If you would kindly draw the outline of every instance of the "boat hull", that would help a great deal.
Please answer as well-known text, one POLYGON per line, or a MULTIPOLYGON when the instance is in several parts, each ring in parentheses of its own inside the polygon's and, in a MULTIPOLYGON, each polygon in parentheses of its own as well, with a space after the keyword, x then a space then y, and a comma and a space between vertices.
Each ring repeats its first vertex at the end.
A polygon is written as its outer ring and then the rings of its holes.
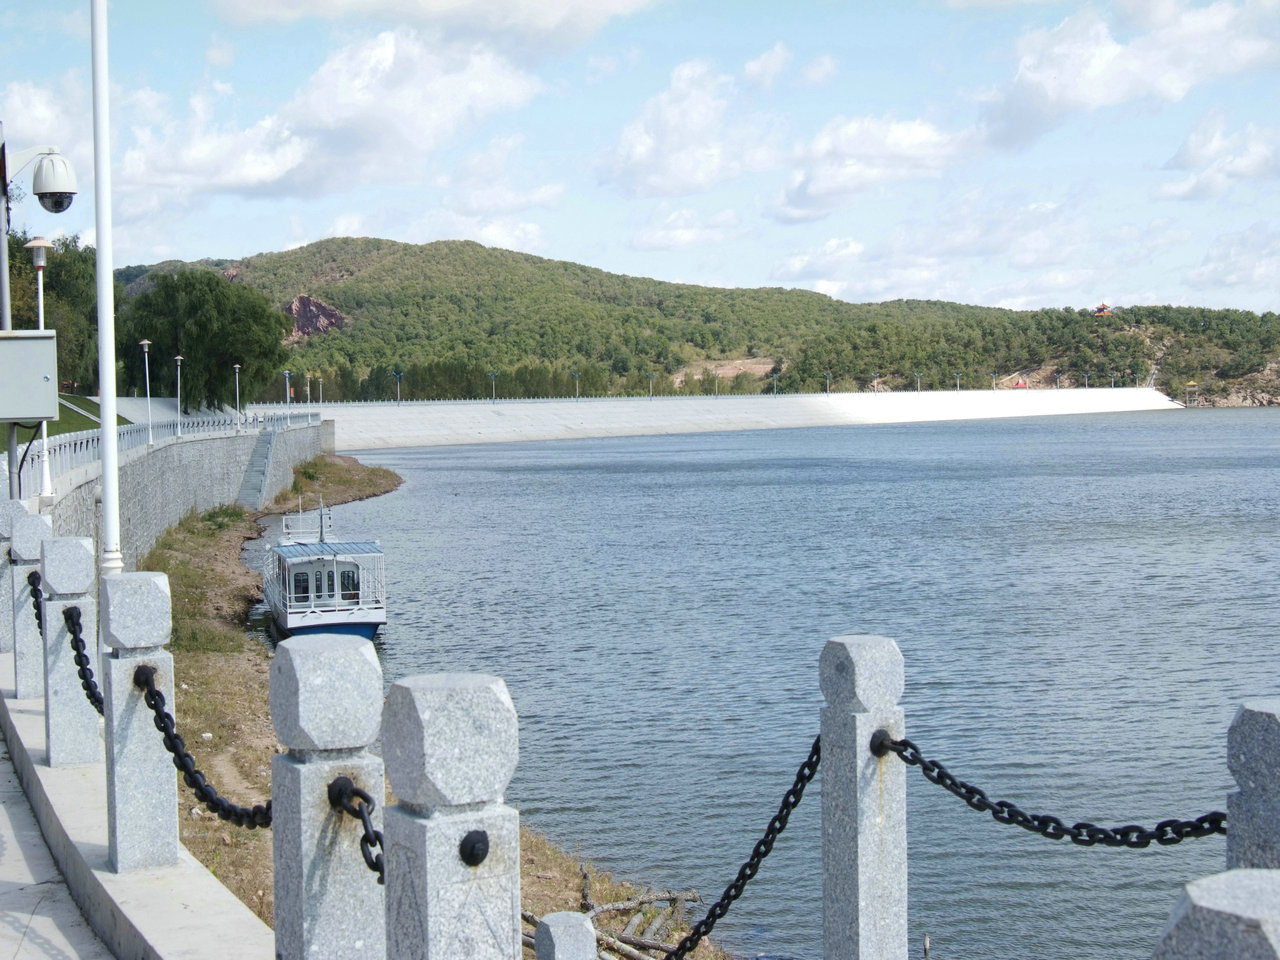
POLYGON ((282 639, 297 636, 305 637, 311 635, 329 634, 352 635, 372 640, 383 623, 354 623, 350 622, 299 626, 290 629, 281 624, 279 620, 273 618, 273 625, 277 633, 282 639))

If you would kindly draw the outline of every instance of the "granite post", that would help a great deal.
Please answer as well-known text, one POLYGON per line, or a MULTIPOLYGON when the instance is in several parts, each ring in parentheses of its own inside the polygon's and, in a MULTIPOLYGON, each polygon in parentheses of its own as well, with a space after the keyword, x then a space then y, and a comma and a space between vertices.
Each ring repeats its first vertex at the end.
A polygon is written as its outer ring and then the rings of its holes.
POLYGON ((30 573, 39 571, 42 541, 53 537, 51 519, 41 514, 14 517, 10 546, 13 613, 15 694, 17 699, 40 698, 44 693, 44 648, 40 630, 36 622, 31 589, 27 579, 30 573))
POLYGON ((87 538, 55 538, 43 541, 41 567, 43 602, 45 701, 47 759, 49 766, 97 762, 102 760, 99 716, 82 687, 71 644, 71 634, 63 613, 73 607, 79 610, 82 636, 91 664, 98 665, 98 623, 96 603, 93 597, 96 573, 94 542, 87 538))
POLYGON ((469 674, 436 674, 407 678, 391 686, 384 712, 384 754, 388 776, 399 803, 386 811, 385 828, 387 879, 387 960, 518 960, 521 956, 518 813, 501 801, 518 759, 518 719, 504 681, 495 677, 469 674))
POLYGON ((1237 711, 1228 731, 1228 767, 1240 790, 1227 796, 1228 829, 1226 845, 1226 865, 1228 869, 1243 868, 1280 869, 1280 699, 1245 702, 1237 711))
POLYGON ((820 657, 820 682, 826 705, 821 709, 824 956, 827 960, 907 960, 907 863, 905 785, 906 767, 897 756, 876 757, 869 748, 873 733, 885 728, 895 740, 905 736, 904 713, 897 705, 904 688, 904 661, 893 640, 875 636, 843 636, 828 641, 820 657))
POLYGON ((30 515, 23 502, 18 500, 2 500, 0 504, 0 640, 0 653, 12 653, 14 648, 13 591, 10 585, 11 574, 9 569, 10 555, 9 548, 12 537, 13 523, 15 519, 30 515))
POLYGON ((591 919, 586 914, 574 912, 558 912, 545 915, 536 928, 534 942, 536 960, 596 960, 597 952, 595 930, 591 919))
POLYGON ((270 707, 276 735, 289 752, 272 757, 272 824, 276 960, 324 960, 356 956, 382 959, 385 954, 385 889, 363 859, 360 844, 363 828, 360 820, 330 805, 328 785, 344 775, 376 801, 371 820, 377 829, 386 792, 382 761, 366 749, 377 738, 381 722, 383 678, 372 643, 351 635, 310 634, 279 643, 271 668, 270 707))
POLYGON ((176 772, 141 690, 134 683, 134 671, 143 664, 155 669, 154 686, 165 695, 167 709, 172 712, 174 699, 173 660, 164 646, 170 639, 172 618, 168 577, 161 573, 141 572, 108 575, 101 579, 101 640, 106 649, 103 664, 108 823, 108 865, 117 872, 172 865, 179 860, 176 772))
POLYGON ((1280 956, 1280 872, 1266 869, 1234 869, 1197 880, 1186 885, 1167 923, 1152 960, 1278 960, 1280 956))

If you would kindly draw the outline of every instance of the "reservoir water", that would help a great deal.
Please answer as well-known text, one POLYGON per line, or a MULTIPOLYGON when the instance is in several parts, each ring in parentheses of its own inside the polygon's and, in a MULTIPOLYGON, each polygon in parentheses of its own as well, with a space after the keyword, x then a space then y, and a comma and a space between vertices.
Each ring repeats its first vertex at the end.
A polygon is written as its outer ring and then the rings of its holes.
MULTIPOLYGON (((484 671, 506 679, 521 717, 521 761, 508 795, 528 824, 592 862, 638 882, 719 896, 773 814, 818 729, 818 654, 829 636, 878 632, 896 639, 905 657, 907 735, 959 776, 1032 812, 1117 826, 1226 809, 1225 729, 1242 699, 1280 696, 1276 625, 1280 604, 1280 411, 1195 411, 373 451, 358 456, 405 476, 398 493, 334 509, 339 532, 379 537, 388 556, 390 616, 380 647, 387 680, 432 671, 484 671)), ((912 772, 908 772, 911 957, 929 933, 935 958, 1106 960, 1149 957, 1182 883, 1224 869, 1221 836, 1138 851, 1075 847, 994 823, 912 772)), ((821 955, 820 774, 758 876, 715 933, 735 954, 819 959, 821 955)))

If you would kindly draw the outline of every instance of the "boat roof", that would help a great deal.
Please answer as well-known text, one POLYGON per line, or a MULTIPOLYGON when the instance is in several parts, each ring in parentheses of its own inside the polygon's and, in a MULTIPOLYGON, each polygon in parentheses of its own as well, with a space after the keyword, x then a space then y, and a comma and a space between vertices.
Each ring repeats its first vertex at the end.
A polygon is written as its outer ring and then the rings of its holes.
POLYGON ((270 548, 276 553, 288 560, 314 559, 320 557, 336 557, 366 555, 381 555, 382 551, 377 541, 317 541, 313 542, 280 544, 270 548))

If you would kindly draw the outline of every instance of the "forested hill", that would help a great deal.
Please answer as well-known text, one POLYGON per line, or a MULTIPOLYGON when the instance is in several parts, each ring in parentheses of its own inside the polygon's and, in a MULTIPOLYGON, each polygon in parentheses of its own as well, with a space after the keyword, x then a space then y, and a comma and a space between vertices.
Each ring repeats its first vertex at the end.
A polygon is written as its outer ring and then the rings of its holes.
MULTIPOLYGON (((1112 315, 1097 316, 1092 308, 1018 311, 924 300, 855 305, 802 290, 711 288, 617 275, 586 266, 455 241, 416 245, 366 238, 339 238, 241 260, 122 268, 116 275, 133 292, 146 287, 150 271, 202 266, 262 291, 278 306, 302 316, 290 366, 326 377, 326 397, 394 395, 393 371, 405 371, 403 386, 410 396, 487 395, 491 386, 483 371, 501 371, 504 396, 573 393, 570 372, 580 373, 583 392, 600 393, 647 389, 674 390, 670 374, 749 356, 776 359, 780 390, 822 390, 828 372, 837 389, 861 388, 878 373, 882 387, 914 386, 917 372, 925 388, 950 386, 958 373, 969 388, 1025 371, 1080 382, 1087 373, 1097 383, 1143 381, 1158 363, 1158 384, 1178 396, 1188 380, 1196 379, 1207 394, 1263 402, 1280 393, 1276 380, 1280 325, 1273 313, 1146 306, 1115 309, 1112 315)), ((690 377, 684 389, 712 389, 690 377)), ((737 389, 762 389, 739 378, 737 389)))

